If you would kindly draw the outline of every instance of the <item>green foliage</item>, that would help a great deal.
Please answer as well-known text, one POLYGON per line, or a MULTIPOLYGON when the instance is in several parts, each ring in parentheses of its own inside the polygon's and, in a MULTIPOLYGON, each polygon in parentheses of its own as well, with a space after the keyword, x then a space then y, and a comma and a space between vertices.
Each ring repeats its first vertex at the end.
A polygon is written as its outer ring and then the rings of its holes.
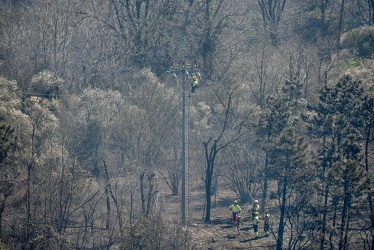
MULTIPOLYGON (((307 204, 310 199, 309 198, 313 192, 310 188, 309 184, 313 181, 315 174, 309 168, 307 153, 307 145, 305 142, 303 137, 296 134, 294 128, 288 127, 283 130, 276 142, 276 145, 274 149, 271 153, 272 157, 272 167, 273 175, 278 181, 278 196, 282 198, 279 201, 281 205, 280 210, 280 217, 278 229, 277 249, 281 249, 283 244, 283 239, 285 227, 285 220, 298 222, 300 218, 300 213, 307 204)), ((295 229, 291 229, 290 234, 296 234, 295 229)))
POLYGON ((288 177, 288 183, 287 183, 289 187, 295 186, 299 187, 298 191, 301 191, 302 187, 305 187, 306 183, 312 180, 314 174, 308 168, 307 145, 303 137, 298 136, 293 128, 287 128, 282 131, 277 141, 274 148, 271 152, 271 168, 272 176, 277 179, 281 181, 283 177, 288 177))
POLYGON ((310 107, 310 111, 314 112, 315 115, 311 116, 309 127, 314 136, 323 136, 323 133, 332 133, 339 132, 336 128, 336 123, 340 115, 343 115, 353 123, 360 123, 360 119, 356 119, 359 114, 360 107, 363 103, 363 90, 359 81, 354 81, 350 75, 345 75, 335 86, 331 87, 326 85, 321 91, 319 98, 319 102, 315 105, 310 107), (318 135, 315 133, 322 133, 318 135), (320 130, 324 128, 324 131, 320 130))
POLYGON ((363 89, 359 81, 354 81, 351 76, 345 75, 334 87, 324 86, 319 97, 319 103, 310 108, 316 113, 311 119, 309 125, 311 134, 316 138, 323 138, 324 141, 320 150, 321 161, 326 163, 326 161, 331 163, 343 158, 343 154, 348 154, 352 157, 357 158, 357 152, 360 148, 356 145, 360 138, 358 129, 362 126, 365 120, 361 113, 365 101, 363 89), (356 139, 352 140, 352 135, 356 139))
POLYGON ((344 63, 347 65, 348 69, 355 68, 359 66, 363 63, 363 59, 361 58, 353 58, 348 60, 344 63))
POLYGON ((340 245, 343 244, 342 234, 348 235, 349 231, 346 226, 350 219, 347 214, 353 198, 361 195, 365 181, 363 174, 361 144, 362 140, 360 131, 368 114, 363 115, 362 111, 365 103, 365 95, 360 81, 353 80, 351 76, 346 75, 339 80, 334 86, 325 86, 321 91, 319 98, 319 103, 310 108, 316 113, 310 121, 310 132, 319 144, 318 153, 318 162, 315 167, 321 171, 319 182, 322 189, 320 195, 324 197, 323 209, 320 210, 322 232, 321 245, 325 244, 325 233, 329 232, 327 221, 326 217, 332 216, 333 212, 329 209, 331 205, 328 197, 334 199, 334 214, 340 208, 341 220, 340 225, 336 222, 331 226, 334 228, 340 228, 340 245))
MULTIPOLYGON (((279 222, 278 233, 277 249, 282 248, 285 225, 285 221, 300 221, 300 213, 308 203, 308 198, 312 192, 309 184, 313 181, 315 174, 313 169, 309 167, 309 159, 307 155, 308 149, 308 145, 301 134, 303 125, 301 117, 304 107, 304 101, 301 96, 303 85, 297 78, 290 81, 286 81, 280 86, 278 94, 274 97, 269 97, 267 101, 267 105, 261 114, 258 125, 257 136, 262 139, 263 149, 266 154, 266 158, 264 168, 266 179, 270 179, 277 180, 278 186, 277 196, 281 205, 281 214, 279 222)), ((296 234, 297 229, 292 229, 290 234, 296 234)))
POLYGON ((346 35, 342 42, 342 45, 346 48, 353 52, 357 53, 358 56, 366 58, 370 58, 374 52, 374 26, 368 26, 370 27, 365 27, 354 29, 346 34, 346 35))
MULTIPOLYGON (((301 114, 303 110, 303 101, 301 98, 301 90, 303 86, 295 78, 291 81, 285 81, 281 87, 279 93, 274 97, 268 97, 266 105, 260 116, 257 128, 257 134, 258 138, 262 138, 263 147, 264 151, 269 153, 274 158, 269 160, 277 161, 278 154, 275 149, 277 143, 281 143, 278 140, 283 132, 291 128, 292 128, 298 133, 300 132, 301 122, 301 114)), ((271 171, 266 171, 267 174, 267 178, 272 178, 271 171)))

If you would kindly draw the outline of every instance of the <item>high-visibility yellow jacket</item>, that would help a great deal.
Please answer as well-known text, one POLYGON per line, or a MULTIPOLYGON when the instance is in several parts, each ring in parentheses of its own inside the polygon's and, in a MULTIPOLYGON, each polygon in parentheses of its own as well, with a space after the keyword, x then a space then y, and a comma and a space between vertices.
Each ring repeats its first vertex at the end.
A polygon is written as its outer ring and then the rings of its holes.
POLYGON ((260 210, 260 206, 258 204, 254 204, 252 207, 252 213, 257 212, 261 211, 260 210))
POLYGON ((264 220, 265 225, 266 224, 270 224, 270 215, 268 212, 266 215, 265 213, 264 220))
POLYGON ((238 205, 232 204, 229 208, 232 212, 237 213, 241 212, 241 207, 238 205))
POLYGON ((260 216, 255 216, 252 223, 254 225, 258 225, 259 217, 260 216))

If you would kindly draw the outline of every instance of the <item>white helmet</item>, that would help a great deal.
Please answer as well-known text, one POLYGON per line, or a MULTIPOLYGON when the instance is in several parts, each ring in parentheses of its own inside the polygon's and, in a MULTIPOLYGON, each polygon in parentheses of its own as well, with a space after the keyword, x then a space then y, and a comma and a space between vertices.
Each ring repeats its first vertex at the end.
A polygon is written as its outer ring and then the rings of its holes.
POLYGON ((258 200, 253 201, 256 203, 258 203, 258 200))

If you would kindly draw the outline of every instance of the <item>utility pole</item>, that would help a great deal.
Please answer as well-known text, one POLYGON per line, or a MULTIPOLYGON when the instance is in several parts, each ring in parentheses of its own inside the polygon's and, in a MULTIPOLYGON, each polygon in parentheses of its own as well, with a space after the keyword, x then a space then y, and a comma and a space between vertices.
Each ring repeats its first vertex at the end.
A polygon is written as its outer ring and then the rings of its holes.
POLYGON ((186 91, 187 71, 183 70, 182 91, 182 152, 181 156, 182 160, 182 202, 181 200, 182 213, 181 217, 182 221, 182 225, 186 225, 186 164, 186 112, 186 91))
POLYGON ((187 167, 186 148, 186 119, 186 84, 189 73, 185 68, 189 68, 192 70, 197 67, 197 63, 195 60, 194 64, 186 65, 184 61, 180 66, 171 64, 170 71, 166 71, 165 74, 173 74, 174 77, 177 78, 179 73, 182 73, 182 130, 182 142, 181 153, 182 167, 181 171, 182 175, 182 190, 181 213, 181 219, 182 225, 186 225, 186 181, 187 171, 188 165, 187 167))

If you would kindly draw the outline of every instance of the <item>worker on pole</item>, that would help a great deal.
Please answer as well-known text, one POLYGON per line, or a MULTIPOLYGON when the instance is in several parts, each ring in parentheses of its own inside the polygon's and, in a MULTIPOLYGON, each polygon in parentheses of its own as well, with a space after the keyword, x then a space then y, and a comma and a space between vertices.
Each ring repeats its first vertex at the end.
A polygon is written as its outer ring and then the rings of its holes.
POLYGON ((194 73, 192 76, 192 80, 193 79, 191 92, 194 93, 194 91, 198 88, 199 82, 198 75, 197 77, 194 73))

